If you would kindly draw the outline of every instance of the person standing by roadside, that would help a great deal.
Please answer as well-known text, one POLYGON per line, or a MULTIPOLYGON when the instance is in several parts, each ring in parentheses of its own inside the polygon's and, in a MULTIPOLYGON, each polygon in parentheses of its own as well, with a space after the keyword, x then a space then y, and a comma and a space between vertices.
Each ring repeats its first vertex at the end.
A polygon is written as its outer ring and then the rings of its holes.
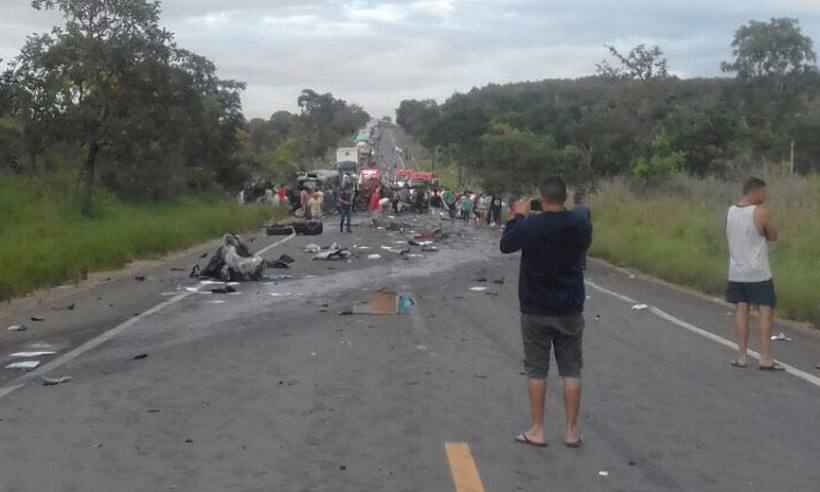
POLYGON ((353 205, 353 195, 350 187, 344 187, 339 191, 338 198, 339 212, 341 217, 340 232, 345 232, 345 225, 348 233, 352 233, 351 225, 351 221, 353 205))
POLYGON ((749 318, 751 305, 759 308, 760 337, 760 354, 759 369, 769 371, 781 371, 785 369, 776 363, 771 355, 770 340, 774 319, 774 311, 776 304, 776 294, 768 256, 768 243, 778 241, 778 231, 767 208, 763 207, 768 198, 766 183, 758 178, 749 178, 744 185, 742 197, 737 204, 730 207, 727 215, 726 230, 730 256, 727 295, 727 302, 736 305, 736 331, 739 353, 738 358, 730 362, 733 367, 744 368, 748 367, 749 318))
POLYGON ((469 192, 465 192, 462 199, 461 208, 462 212, 462 216, 465 222, 469 224, 473 217, 473 209, 474 205, 472 197, 469 192))
POLYGON ((502 218, 501 219, 503 203, 501 197, 497 194, 493 194, 491 198, 489 209, 488 225, 492 225, 495 226, 500 225, 502 218))
POLYGON ((501 252, 507 254, 522 251, 519 280, 519 294, 522 332, 531 416, 531 428, 515 438, 517 442, 545 448, 544 419, 547 386, 546 381, 550 363, 550 352, 554 351, 559 373, 562 379, 566 419, 566 428, 563 440, 566 447, 579 448, 583 442, 578 427, 581 393, 581 373, 583 365, 583 333, 585 324, 583 313, 586 298, 582 260, 592 241, 592 227, 590 223, 564 207, 567 196, 566 183, 559 177, 549 177, 540 187, 543 213, 530 215, 531 199, 518 200, 513 206, 514 216, 506 226, 500 244, 501 252))

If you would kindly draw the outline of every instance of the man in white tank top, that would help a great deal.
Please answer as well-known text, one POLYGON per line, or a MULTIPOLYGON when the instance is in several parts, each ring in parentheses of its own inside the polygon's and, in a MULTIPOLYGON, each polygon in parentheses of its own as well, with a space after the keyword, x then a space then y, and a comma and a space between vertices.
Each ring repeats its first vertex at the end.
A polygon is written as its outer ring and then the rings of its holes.
POLYGON ((735 367, 744 368, 748 366, 747 359, 749 335, 749 320, 750 306, 758 306, 760 327, 760 354, 759 369, 769 371, 782 371, 783 367, 775 363, 770 351, 770 340, 776 304, 776 295, 768 255, 768 243, 778 240, 778 232, 770 217, 769 211, 764 207, 767 197, 766 183, 758 178, 750 178, 744 185, 742 200, 728 210, 726 229, 730 256, 727 301, 736 305, 736 328, 739 356, 730 364, 735 367))

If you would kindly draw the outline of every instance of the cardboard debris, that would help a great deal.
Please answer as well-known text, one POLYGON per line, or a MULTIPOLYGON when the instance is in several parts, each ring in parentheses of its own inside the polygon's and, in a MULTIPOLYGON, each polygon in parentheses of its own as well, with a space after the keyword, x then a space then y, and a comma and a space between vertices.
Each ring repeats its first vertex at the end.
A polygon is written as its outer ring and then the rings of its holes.
POLYGON ((364 303, 351 306, 340 313, 343 315, 392 315, 405 314, 409 313, 416 304, 414 299, 408 295, 400 295, 394 292, 386 290, 382 290, 375 293, 364 303))

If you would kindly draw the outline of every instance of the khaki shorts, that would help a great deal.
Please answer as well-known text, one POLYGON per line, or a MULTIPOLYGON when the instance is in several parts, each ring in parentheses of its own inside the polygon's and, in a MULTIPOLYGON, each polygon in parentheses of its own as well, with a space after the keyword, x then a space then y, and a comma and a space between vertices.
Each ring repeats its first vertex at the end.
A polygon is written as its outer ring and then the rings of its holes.
POLYGON ((582 345, 585 322, 583 315, 579 314, 562 317, 553 317, 522 314, 521 318, 522 334, 525 356, 525 368, 528 377, 532 379, 547 379, 550 363, 550 352, 554 351, 559 373, 562 378, 580 378, 583 365, 583 349, 582 345))

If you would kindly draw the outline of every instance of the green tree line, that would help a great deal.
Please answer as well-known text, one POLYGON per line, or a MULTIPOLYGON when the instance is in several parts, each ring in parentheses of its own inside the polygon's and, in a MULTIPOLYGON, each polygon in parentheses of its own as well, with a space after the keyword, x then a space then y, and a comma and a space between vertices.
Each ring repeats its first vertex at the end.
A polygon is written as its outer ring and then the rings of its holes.
POLYGON ((726 177, 781 163, 793 161, 797 172, 807 173, 820 170, 820 106, 815 97, 820 84, 812 39, 803 33, 798 20, 785 18, 745 24, 736 31, 732 44, 732 58, 721 65, 728 77, 681 79, 671 75, 669 65, 660 47, 639 45, 626 54, 607 46, 612 59, 598 63, 596 74, 575 80, 557 80, 484 86, 464 94, 456 93, 442 104, 432 100, 404 100, 397 110, 397 123, 446 160, 460 166, 487 189, 524 189, 546 174, 561 173, 577 183, 587 183, 601 177, 629 174, 648 181, 681 171, 698 176, 714 175, 726 177))
POLYGON ((124 199, 159 201, 185 194, 224 189, 237 189, 251 179, 293 165, 300 166, 322 155, 344 135, 351 134, 370 117, 360 108, 328 95, 305 90, 299 98, 300 114, 276 113, 268 121, 244 119, 241 98, 245 83, 219 78, 213 61, 178 46, 172 34, 160 25, 160 2, 146 0, 32 0, 32 9, 59 12, 65 21, 47 33, 30 35, 17 56, 0 64, 0 175, 46 176, 63 172, 76 176, 83 213, 95 214, 95 190, 101 185, 124 199))

